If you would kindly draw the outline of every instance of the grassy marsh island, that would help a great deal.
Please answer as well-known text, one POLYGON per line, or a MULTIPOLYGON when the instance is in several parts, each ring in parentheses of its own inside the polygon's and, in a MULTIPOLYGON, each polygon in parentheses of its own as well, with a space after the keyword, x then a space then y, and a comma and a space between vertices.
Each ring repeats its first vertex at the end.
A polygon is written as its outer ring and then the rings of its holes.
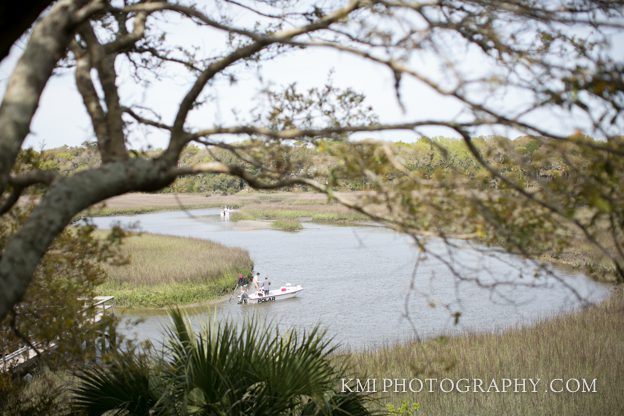
POLYGON ((105 266, 110 279, 99 288, 101 294, 115 296, 117 304, 124 307, 139 307, 156 308, 168 306, 198 303, 213 299, 228 293, 232 290, 239 272, 249 271, 253 264, 247 251, 239 248, 233 248, 205 240, 157 235, 143 234, 128 236, 124 241, 124 252, 129 254, 129 263, 121 266, 105 266))
POLYGON ((271 223, 272 228, 277 230, 293 232, 299 231, 303 229, 301 222, 297 219, 284 219, 276 220, 271 223))
POLYGON ((231 217, 232 221, 249 220, 298 221, 303 221, 321 223, 336 225, 349 225, 361 223, 371 220, 361 214, 341 209, 336 205, 311 205, 304 208, 288 207, 287 205, 267 204, 257 204, 259 205, 242 206, 239 211, 234 213, 231 217))

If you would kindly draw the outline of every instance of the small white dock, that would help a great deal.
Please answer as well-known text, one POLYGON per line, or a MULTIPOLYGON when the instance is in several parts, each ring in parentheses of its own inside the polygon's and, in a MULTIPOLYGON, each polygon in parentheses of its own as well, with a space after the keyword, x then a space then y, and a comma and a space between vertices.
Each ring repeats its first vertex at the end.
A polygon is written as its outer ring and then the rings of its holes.
MULTIPOLYGON (((48 351, 54 350, 57 346, 56 342, 52 342, 47 345, 33 341, 32 346, 24 346, 8 354, 0 356, 0 372, 6 372, 19 367, 25 364, 39 355, 48 351)), ((94 324, 100 322, 108 311, 114 307, 114 296, 94 296, 95 303, 91 306, 82 311, 85 313, 93 312, 93 316, 89 321, 94 324)))

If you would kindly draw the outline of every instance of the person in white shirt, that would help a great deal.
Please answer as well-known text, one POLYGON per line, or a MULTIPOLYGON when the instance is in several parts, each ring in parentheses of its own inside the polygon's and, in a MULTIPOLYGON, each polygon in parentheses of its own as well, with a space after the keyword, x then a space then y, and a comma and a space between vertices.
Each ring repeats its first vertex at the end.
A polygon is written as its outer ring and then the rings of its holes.
POLYGON ((270 288, 270 282, 268 276, 265 276, 265 278, 262 282, 262 287, 263 293, 265 296, 269 294, 270 288))
POLYGON ((256 291, 260 291, 260 274, 258 271, 254 276, 252 282, 254 287, 256 291))

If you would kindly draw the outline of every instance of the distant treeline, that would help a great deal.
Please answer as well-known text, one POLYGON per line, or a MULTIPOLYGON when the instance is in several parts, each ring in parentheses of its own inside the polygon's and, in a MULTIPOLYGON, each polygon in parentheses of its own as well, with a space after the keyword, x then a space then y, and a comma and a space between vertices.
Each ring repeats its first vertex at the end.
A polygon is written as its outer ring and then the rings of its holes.
MULTIPOLYGON (((265 145, 260 152, 255 148, 256 161, 260 166, 275 165, 277 170, 289 174, 313 178, 322 183, 331 183, 335 189, 343 191, 359 191, 374 188, 375 178, 382 178, 384 183, 392 182, 393 177, 403 176, 408 173, 422 180, 443 180, 451 175, 464 177, 470 180, 471 187, 485 188, 498 186, 486 169, 479 163, 463 140, 443 137, 417 139, 413 143, 364 141, 346 144, 339 141, 321 141, 314 145, 278 145, 269 152, 265 145), (361 174, 369 167, 373 177, 361 174), (395 161, 407 170, 397 169, 395 161)), ((477 137, 473 142, 485 161, 517 183, 524 186, 562 176, 570 169, 579 167, 577 162, 581 163, 582 155, 576 155, 566 152, 565 145, 529 137, 522 137, 511 140, 503 137, 477 137)), ((96 144, 86 143, 77 147, 65 146, 45 151, 41 161, 45 168, 58 170, 62 173, 69 173, 97 166, 100 162, 96 144)), ((234 194, 248 186, 238 178, 222 174, 189 176, 181 178, 161 192, 186 192, 212 194, 234 194)), ((243 165, 252 172, 261 168, 254 166, 254 160, 243 162, 228 150, 190 146, 183 151, 179 165, 191 165, 215 161, 243 165)), ((152 150, 142 154, 148 156, 156 155, 160 150, 152 150)), ((306 191, 306 186, 298 186, 297 190, 306 191)))

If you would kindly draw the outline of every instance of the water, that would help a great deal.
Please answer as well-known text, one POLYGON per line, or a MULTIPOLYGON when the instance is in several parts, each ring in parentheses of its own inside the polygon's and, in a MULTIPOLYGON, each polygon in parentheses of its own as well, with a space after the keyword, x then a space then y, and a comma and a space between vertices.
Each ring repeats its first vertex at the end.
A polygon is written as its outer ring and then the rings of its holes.
MULTIPOLYGON (((304 291, 296 298, 280 302, 243 306, 237 305, 235 299, 192 311, 191 318, 195 325, 211 320, 231 319, 238 321, 252 315, 270 320, 284 330, 289 328, 308 329, 319 324, 344 347, 358 350, 418 338, 457 334, 469 331, 492 331, 529 323, 577 308, 586 302, 597 302, 608 296, 608 287, 581 275, 567 273, 560 270, 534 277, 537 272, 536 266, 510 254, 497 252, 463 241, 451 241, 450 247, 439 240, 431 240, 426 247, 433 254, 419 260, 419 253, 410 237, 379 227, 339 227, 305 223, 303 232, 293 233, 271 230, 237 230, 235 224, 221 222, 218 208, 186 212, 168 212, 129 216, 94 218, 95 225, 106 229, 114 223, 135 224, 144 232, 209 239, 227 245, 245 248, 249 251, 257 270, 270 277, 274 288, 287 282, 303 285, 304 291), (457 313, 461 313, 459 324, 455 324, 457 313)), ((126 319, 143 318, 143 322, 128 331, 141 339, 149 339, 158 344, 163 338, 163 329, 169 321, 165 311, 147 314, 125 313, 126 319)))

